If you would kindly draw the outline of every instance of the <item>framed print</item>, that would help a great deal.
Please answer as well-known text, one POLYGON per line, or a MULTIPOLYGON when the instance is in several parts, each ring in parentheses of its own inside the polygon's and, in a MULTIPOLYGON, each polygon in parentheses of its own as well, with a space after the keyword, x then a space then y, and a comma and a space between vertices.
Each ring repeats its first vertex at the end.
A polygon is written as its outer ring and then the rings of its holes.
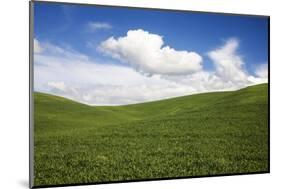
POLYGON ((269 55, 269 27, 270 21, 269 16, 144 8, 36 1, 30 1, 30 188, 47 187, 155 180, 265 173, 269 173, 269 114, 269 55))

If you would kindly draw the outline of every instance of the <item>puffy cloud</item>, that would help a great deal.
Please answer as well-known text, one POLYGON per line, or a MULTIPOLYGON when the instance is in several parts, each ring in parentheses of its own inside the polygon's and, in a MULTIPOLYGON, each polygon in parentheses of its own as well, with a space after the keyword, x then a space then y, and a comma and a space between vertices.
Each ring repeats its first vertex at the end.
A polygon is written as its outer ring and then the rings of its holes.
POLYGON ((268 78, 268 64, 262 64, 258 66, 255 71, 255 75, 261 78, 268 78))
POLYGON ((34 53, 40 53, 44 50, 43 49, 40 44, 38 40, 35 38, 33 43, 34 47, 33 45, 34 51, 34 53))
POLYGON ((178 75, 191 74, 201 70, 202 66, 202 59, 200 55, 194 52, 182 51, 178 51, 168 46, 163 46, 164 42, 162 36, 155 34, 150 33, 146 31, 140 29, 138 30, 129 30, 126 36, 117 38, 111 37, 101 43, 98 49, 104 53, 110 56, 123 62, 128 64, 137 70, 141 72, 146 73, 150 75, 155 74, 178 75))
POLYGON ((112 28, 112 27, 109 23, 103 22, 89 22, 88 25, 87 24, 89 30, 95 32, 93 31, 102 30, 107 30, 112 28))

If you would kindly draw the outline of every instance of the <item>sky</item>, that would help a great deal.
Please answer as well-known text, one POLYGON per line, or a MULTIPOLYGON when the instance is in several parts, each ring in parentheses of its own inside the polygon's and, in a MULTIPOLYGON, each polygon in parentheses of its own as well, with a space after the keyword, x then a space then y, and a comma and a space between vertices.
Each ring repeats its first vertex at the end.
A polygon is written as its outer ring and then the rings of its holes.
POLYGON ((177 11, 96 6, 86 6, 66 4, 35 2, 34 11, 34 90, 61 96, 92 105, 122 105, 139 103, 199 93, 217 91, 236 90, 248 86, 268 82, 268 21, 266 17, 218 14, 177 11))

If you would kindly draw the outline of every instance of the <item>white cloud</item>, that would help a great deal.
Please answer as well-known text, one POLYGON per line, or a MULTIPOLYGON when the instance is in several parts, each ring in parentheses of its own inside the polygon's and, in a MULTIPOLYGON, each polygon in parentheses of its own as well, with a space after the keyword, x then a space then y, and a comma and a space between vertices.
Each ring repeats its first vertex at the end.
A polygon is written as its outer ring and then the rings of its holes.
POLYGON ((76 100, 87 104, 106 105, 111 104, 109 105, 127 104, 154 100, 176 96, 178 96, 179 86, 157 76, 147 77, 130 68, 104 64, 99 64, 93 61, 85 61, 61 58, 56 57, 40 56, 36 55, 36 62, 34 70, 35 74, 35 90, 55 94, 76 100))
POLYGON ((268 78, 268 64, 262 64, 258 66, 255 71, 256 76, 260 77, 261 78, 268 78))
POLYGON ((182 51, 178 51, 168 46, 163 46, 164 42, 162 37, 156 34, 153 34, 143 30, 139 29, 140 30, 128 30, 126 37, 120 37, 116 39, 112 37, 102 42, 99 47, 99 50, 108 55, 123 62, 128 64, 137 70, 144 73, 150 74, 182 75, 194 73, 200 71, 202 67, 202 59, 200 55, 194 52, 182 51))
POLYGON ((34 47, 33 45, 34 51, 34 53, 40 53, 44 50, 43 49, 40 44, 38 40, 35 38, 34 39, 34 44, 33 42, 34 47))
POLYGON ((238 46, 239 48, 239 43, 238 39, 234 38, 230 38, 232 39, 227 40, 224 45, 216 49, 209 52, 208 55, 213 62, 216 68, 215 73, 221 81, 223 81, 225 85, 233 86, 231 87, 234 88, 239 88, 254 84, 263 83, 267 82, 267 75, 266 77, 267 70, 263 69, 265 67, 259 68, 258 72, 260 75, 256 74, 257 76, 250 75, 244 67, 245 63, 241 57, 242 56, 237 53, 238 46), (263 77, 261 77, 261 74, 264 74, 263 77))
POLYGON ((46 42, 42 43, 38 41, 38 44, 40 44, 40 48, 43 49, 44 49, 44 51, 42 50, 36 55, 38 56, 42 55, 42 57, 47 57, 57 59, 57 58, 70 59, 82 61, 88 61, 89 57, 74 50, 68 47, 63 48, 59 46, 46 42), (50 55, 48 56, 45 55, 50 55))
POLYGON ((89 22, 88 25, 87 24, 89 30, 95 32, 93 31, 101 30, 105 30, 112 29, 112 27, 109 23, 103 22, 89 22))
MULTIPOLYGON (((267 82, 266 72, 265 70, 266 64, 257 68, 256 72, 256 76, 250 75, 243 67, 244 63, 241 57, 236 51, 239 45, 238 40, 230 39, 220 47, 208 53, 214 62, 215 70, 211 71, 200 69, 194 73, 178 74, 159 74, 161 71, 148 76, 131 67, 114 64, 96 62, 87 56, 72 49, 67 49, 48 43, 39 42, 44 51, 40 53, 35 53, 34 78, 34 86, 36 91, 44 92, 66 97, 83 103, 95 105, 112 105, 129 104, 156 100, 204 92, 229 90, 233 90, 259 83, 267 82)), ((152 38, 157 41, 157 35, 152 38)), ((141 49, 135 49, 134 50, 141 51, 141 49)))
POLYGON ((248 81, 248 75, 246 71, 243 66, 245 64, 242 59, 240 55, 237 54, 237 49, 239 45, 239 41, 237 39, 233 38, 228 40, 227 40, 225 44, 221 47, 214 50, 208 53, 209 57, 210 57, 214 64, 216 69, 216 73, 222 80, 226 82, 230 82, 234 84, 242 83, 247 83, 248 81))
POLYGON ((34 86, 36 91, 44 92, 66 97, 83 103, 101 105, 108 104, 112 105, 134 103, 177 96, 177 85, 163 79, 158 76, 147 77, 128 67, 121 66, 110 64, 100 64, 90 59, 86 56, 73 51, 69 51, 48 43, 42 43, 45 49, 44 53, 40 54, 35 54, 34 77, 34 86))
POLYGON ((63 82, 48 82, 47 85, 52 88, 57 89, 64 92, 66 89, 65 83, 63 82))

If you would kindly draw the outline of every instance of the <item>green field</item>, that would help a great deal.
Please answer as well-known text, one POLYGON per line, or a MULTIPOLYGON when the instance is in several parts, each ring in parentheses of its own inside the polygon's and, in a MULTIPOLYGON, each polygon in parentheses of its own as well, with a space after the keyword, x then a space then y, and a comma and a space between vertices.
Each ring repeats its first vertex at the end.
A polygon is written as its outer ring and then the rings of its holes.
POLYGON ((269 171, 268 160, 268 84, 262 84, 231 92, 217 92, 193 95, 146 103, 122 106, 90 106, 78 103, 61 97, 34 92, 35 104, 35 178, 34 182, 35 186, 101 182, 152 179, 161 178, 243 173, 260 172, 265 172, 269 171))

